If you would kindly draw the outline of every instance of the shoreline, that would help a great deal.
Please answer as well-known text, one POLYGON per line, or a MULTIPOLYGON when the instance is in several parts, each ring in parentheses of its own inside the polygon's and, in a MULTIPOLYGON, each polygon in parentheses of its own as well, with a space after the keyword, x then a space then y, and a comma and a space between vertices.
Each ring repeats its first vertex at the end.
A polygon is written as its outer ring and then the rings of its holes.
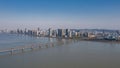
MULTIPOLYGON (((63 39, 70 39, 75 40, 88 41, 101 42, 109 42, 120 43, 120 40, 112 40, 100 39, 94 39, 96 38, 92 39, 88 38, 74 37, 70 38, 60 37, 55 37, 43 36, 38 36, 28 35, 26 36, 37 37, 43 37, 50 38, 63 39)), ((19 35, 25 35, 23 34, 16 34, 19 35)))

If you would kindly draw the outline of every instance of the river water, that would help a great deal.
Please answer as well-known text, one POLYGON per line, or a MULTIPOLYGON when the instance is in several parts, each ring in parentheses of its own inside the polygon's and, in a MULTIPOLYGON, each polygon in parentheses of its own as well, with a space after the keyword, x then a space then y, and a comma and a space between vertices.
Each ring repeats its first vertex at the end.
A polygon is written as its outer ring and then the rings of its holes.
POLYGON ((18 46, 22 46, 32 44, 46 43, 50 42, 54 42, 56 46, 48 48, 44 48, 39 50, 27 52, 13 55, 1 55, 0 58, 0 68, 120 68, 120 45, 119 43, 111 42, 103 42, 85 41, 69 39, 58 39, 54 38, 40 37, 34 37, 22 35, 10 34, 0 34, 0 49, 4 49, 18 46))

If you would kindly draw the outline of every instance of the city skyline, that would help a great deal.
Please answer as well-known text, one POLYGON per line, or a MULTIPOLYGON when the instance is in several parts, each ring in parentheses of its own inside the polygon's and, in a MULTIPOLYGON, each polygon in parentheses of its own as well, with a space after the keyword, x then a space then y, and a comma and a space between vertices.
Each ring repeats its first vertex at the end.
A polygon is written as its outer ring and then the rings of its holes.
POLYGON ((36 0, 1 0, 0 3, 0 29, 12 29, 23 28, 34 29, 38 27, 42 28, 43 29, 48 29, 49 27, 54 28, 66 28, 71 29, 75 28, 82 29, 120 29, 119 27, 120 25, 120 8, 119 10, 120 5, 120 1, 116 0, 38 0, 40 1, 36 0))

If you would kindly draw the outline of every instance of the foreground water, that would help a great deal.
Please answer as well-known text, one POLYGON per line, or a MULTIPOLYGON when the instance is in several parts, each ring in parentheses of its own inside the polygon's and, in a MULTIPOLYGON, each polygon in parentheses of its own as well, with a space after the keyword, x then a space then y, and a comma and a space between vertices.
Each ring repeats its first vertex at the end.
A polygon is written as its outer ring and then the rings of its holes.
POLYGON ((112 42, 100 42, 84 41, 68 39, 60 39, 40 37, 41 38, 35 37, 20 35, 2 34, 0 34, 0 49, 8 48, 18 46, 22 46, 31 44, 35 44, 51 42, 56 42, 55 47, 40 49, 41 50, 31 51, 29 52, 12 55, 8 55, 0 56, 0 68, 120 68, 120 44, 112 42))

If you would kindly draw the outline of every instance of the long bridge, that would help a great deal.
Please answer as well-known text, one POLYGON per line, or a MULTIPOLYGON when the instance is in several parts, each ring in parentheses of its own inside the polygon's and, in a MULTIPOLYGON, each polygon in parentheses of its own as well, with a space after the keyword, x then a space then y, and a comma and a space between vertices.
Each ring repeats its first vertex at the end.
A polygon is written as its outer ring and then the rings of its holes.
POLYGON ((1 49, 0 51, 0 55, 3 54, 9 54, 13 55, 11 54, 23 53, 31 50, 35 50, 45 48, 54 47, 56 45, 53 43, 48 43, 44 44, 34 44, 23 46, 19 46, 11 48, 5 49, 1 49))

